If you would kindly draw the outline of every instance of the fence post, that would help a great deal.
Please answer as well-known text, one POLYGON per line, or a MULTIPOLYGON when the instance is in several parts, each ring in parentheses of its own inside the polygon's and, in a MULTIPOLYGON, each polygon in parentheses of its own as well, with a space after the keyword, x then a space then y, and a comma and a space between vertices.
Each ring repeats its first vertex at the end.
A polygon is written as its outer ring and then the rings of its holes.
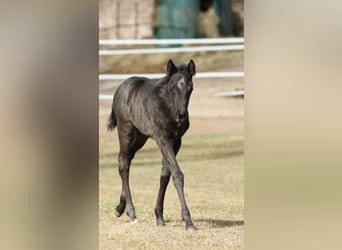
POLYGON ((160 0, 158 9, 159 11, 159 24, 155 36, 160 39, 167 38, 197 38, 199 31, 198 27, 199 7, 199 0, 160 0))
POLYGON ((224 36, 228 36, 233 35, 232 13, 231 4, 231 0, 215 0, 215 9, 217 14, 219 18, 219 29, 220 35, 224 36))

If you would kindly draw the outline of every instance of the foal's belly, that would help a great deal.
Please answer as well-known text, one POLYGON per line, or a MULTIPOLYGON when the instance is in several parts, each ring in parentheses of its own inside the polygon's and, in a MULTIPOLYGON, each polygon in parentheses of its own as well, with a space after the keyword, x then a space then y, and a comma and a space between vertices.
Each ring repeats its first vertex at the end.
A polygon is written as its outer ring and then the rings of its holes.
POLYGON ((151 127, 149 126, 144 126, 143 124, 135 123, 133 122, 134 125, 140 132, 141 133, 146 136, 153 138, 153 131, 151 127), (137 125, 138 124, 140 125, 137 125))
POLYGON ((131 114, 131 121, 135 127, 136 128, 144 135, 149 137, 153 137, 153 128, 150 120, 143 113, 135 112, 131 114))

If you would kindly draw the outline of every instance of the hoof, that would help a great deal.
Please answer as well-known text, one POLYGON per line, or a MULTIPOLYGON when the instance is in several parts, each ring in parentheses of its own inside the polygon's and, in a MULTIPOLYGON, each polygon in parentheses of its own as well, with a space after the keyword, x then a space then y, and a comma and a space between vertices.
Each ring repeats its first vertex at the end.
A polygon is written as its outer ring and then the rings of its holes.
POLYGON ((123 213, 118 212, 116 208, 115 210, 115 214, 117 217, 121 217, 123 213))
POLYGON ((130 216, 130 215, 126 210, 126 215, 127 215, 131 223, 134 223, 137 219, 136 215, 134 214, 130 216))
POLYGON ((186 229, 186 231, 195 231, 198 229, 193 225, 189 226, 187 226, 186 229))
POLYGON ((135 219, 130 221, 130 224, 134 224, 138 223, 138 219, 136 217, 135 219))
POLYGON ((164 220, 160 219, 157 219, 157 226, 165 226, 166 225, 164 220))

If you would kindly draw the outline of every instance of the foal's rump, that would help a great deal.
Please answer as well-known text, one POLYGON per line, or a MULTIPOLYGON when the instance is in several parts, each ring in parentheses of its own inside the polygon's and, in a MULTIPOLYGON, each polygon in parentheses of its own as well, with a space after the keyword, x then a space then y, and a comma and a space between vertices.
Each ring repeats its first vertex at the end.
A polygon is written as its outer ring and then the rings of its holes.
POLYGON ((147 78, 141 77, 132 77, 127 79, 119 86, 114 95, 111 113, 109 119, 107 128, 110 130, 114 129, 117 125, 117 117, 119 116, 124 120, 131 120, 131 114, 130 109, 134 106, 138 106, 134 109, 137 110, 143 108, 145 101, 149 99, 155 88, 158 84, 153 80, 147 78))

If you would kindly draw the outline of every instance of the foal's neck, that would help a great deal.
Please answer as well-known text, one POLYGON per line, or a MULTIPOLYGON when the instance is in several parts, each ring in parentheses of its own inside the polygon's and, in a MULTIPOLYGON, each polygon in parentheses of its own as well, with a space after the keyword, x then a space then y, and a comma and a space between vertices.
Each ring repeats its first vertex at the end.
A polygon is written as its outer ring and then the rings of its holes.
POLYGON ((179 114, 179 110, 177 110, 177 109, 174 98, 169 88, 168 82, 160 85, 159 97, 165 104, 169 110, 169 114, 179 126, 183 123, 185 119, 188 119, 188 117, 184 117, 181 119, 180 120, 179 114))

